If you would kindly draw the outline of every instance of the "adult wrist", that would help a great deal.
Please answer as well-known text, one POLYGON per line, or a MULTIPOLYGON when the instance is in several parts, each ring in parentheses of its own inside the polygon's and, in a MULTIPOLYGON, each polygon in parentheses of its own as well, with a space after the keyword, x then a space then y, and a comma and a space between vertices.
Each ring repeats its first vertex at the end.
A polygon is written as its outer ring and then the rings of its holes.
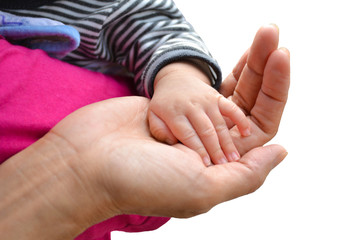
POLYGON ((0 233, 6 239, 73 239, 91 225, 111 216, 111 211, 106 209, 106 198, 100 198, 101 194, 97 194, 99 189, 93 186, 92 176, 80 169, 80 154, 63 139, 53 133, 49 133, 33 145, 12 157, 0 166, 0 233))

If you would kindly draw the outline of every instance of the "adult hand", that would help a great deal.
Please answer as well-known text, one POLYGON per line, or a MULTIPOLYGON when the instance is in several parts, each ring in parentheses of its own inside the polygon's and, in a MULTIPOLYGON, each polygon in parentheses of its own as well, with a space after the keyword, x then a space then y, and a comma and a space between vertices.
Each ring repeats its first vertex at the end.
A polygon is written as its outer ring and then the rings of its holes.
MULTIPOLYGON (((71 239, 93 224, 118 214, 131 214, 178 217, 190 217, 207 211, 217 204, 255 191, 263 182, 269 173, 286 155, 286 151, 280 146, 274 145, 253 149, 243 156, 240 161, 206 167, 197 153, 181 144, 170 146, 156 141, 150 134, 147 121, 148 100, 140 97, 127 97, 107 100, 87 106, 71 114, 54 127, 49 133, 36 143, 7 161, 0 168, 0 183, 7 183, 0 186, 0 196, 5 196, 0 203, 0 228, 6 239, 43 239, 71 239)), ((234 138, 235 143, 240 139, 234 138)))
POLYGON ((73 148, 79 164, 77 167, 87 174, 79 177, 85 182, 97 181, 92 186, 101 186, 95 191, 105 191, 114 204, 110 209, 116 209, 115 214, 119 213, 179 217, 189 217, 207 211, 217 204, 246 194, 255 191, 262 183, 272 168, 276 166, 286 155, 286 151, 281 147, 276 145, 255 149, 244 155, 241 161, 207 168, 203 163, 201 157, 194 151, 181 144, 171 146, 158 142, 151 136, 147 121, 148 100, 144 98, 134 97, 113 99, 88 106, 72 114, 53 129, 48 136, 58 136, 73 148))
POLYGON ((233 70, 224 81, 219 92, 233 100, 243 111, 247 116, 251 124, 251 135, 242 139, 236 128, 231 131, 234 138, 240 138, 237 142, 237 147, 240 153, 243 154, 256 147, 261 146, 273 138, 277 132, 285 105, 287 101, 289 85, 290 85, 290 55, 288 50, 284 48, 278 49, 279 33, 277 26, 273 25, 268 25, 260 28, 257 33, 250 49, 246 51, 233 70))

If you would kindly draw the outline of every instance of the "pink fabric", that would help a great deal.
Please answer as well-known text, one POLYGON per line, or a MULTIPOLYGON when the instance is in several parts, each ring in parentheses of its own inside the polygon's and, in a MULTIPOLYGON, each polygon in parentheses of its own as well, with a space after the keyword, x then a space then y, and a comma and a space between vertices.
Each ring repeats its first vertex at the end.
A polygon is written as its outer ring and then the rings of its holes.
MULTIPOLYGON (((50 58, 42 50, 32 50, 10 44, 0 36, 0 160, 0 164, 10 157, 36 141, 49 131, 56 123, 75 110, 89 104, 109 98, 133 95, 134 91, 127 80, 96 73, 50 58)), ((109 240, 111 231, 115 230, 131 232, 154 230, 166 223, 170 219, 159 217, 147 217, 132 215, 119 215, 91 227, 75 240, 109 240)))

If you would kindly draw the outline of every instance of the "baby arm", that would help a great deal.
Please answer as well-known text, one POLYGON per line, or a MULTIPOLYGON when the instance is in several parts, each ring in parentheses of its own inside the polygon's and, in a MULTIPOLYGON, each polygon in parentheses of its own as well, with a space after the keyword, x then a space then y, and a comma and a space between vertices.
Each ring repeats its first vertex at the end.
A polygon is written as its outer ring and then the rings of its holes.
POLYGON ((161 69, 156 76, 154 84, 154 94, 151 100, 148 114, 150 129, 153 136, 158 140, 173 144, 179 141, 199 154, 206 165, 224 163, 230 161, 235 161, 239 159, 240 155, 232 140, 226 123, 224 117, 230 119, 238 128, 242 136, 246 136, 250 135, 250 125, 244 113, 232 102, 228 100, 210 86, 210 82, 206 74, 190 63, 184 62, 176 62, 168 65, 161 69))

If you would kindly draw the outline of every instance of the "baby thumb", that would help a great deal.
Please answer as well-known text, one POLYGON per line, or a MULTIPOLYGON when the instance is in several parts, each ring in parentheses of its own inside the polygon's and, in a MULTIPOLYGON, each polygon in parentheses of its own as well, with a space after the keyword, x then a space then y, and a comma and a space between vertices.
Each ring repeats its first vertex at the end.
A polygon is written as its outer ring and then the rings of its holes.
POLYGON ((162 142, 172 145, 178 142, 178 141, 171 131, 162 119, 161 119, 154 113, 150 110, 149 111, 148 115, 149 125, 150 131, 154 138, 159 141, 162 142))

